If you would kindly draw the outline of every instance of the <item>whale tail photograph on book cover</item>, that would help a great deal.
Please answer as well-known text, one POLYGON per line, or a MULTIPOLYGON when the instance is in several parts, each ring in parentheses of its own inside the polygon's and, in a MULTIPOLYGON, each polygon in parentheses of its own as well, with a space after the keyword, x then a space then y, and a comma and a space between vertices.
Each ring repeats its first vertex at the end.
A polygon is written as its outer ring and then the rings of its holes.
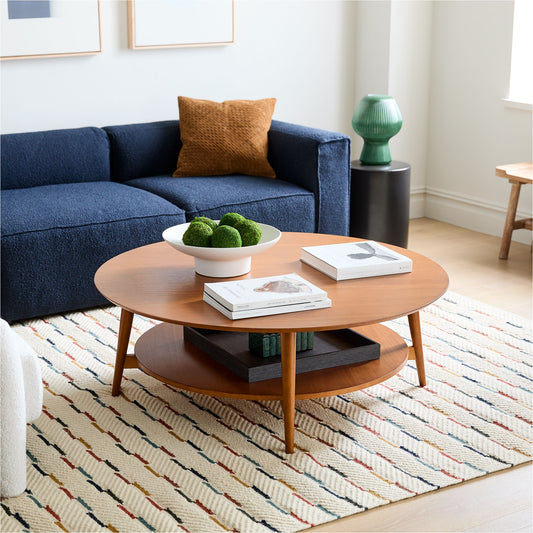
POLYGON ((339 280, 405 273, 412 272, 412 260, 405 256, 375 241, 354 242, 315 246, 302 248, 301 260, 334 279, 339 280))

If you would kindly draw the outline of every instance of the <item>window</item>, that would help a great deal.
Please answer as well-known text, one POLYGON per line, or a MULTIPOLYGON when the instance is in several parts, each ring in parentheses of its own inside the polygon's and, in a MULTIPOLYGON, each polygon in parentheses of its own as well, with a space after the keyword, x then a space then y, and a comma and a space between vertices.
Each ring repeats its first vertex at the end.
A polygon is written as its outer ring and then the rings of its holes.
POLYGON ((529 104, 533 104, 533 0, 515 0, 514 5, 514 17, 512 50, 510 84, 508 99, 514 101, 529 104))

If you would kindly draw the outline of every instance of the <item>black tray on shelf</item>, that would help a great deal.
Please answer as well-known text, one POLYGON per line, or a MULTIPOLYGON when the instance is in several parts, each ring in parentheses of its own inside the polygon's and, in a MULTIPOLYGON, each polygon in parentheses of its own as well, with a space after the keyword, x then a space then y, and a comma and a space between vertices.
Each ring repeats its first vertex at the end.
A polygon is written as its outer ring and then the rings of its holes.
MULTIPOLYGON (((196 328, 184 327, 184 339, 195 346, 246 381, 253 382, 281 377, 281 356, 274 356, 266 358, 251 353, 248 348, 248 332, 231 332, 196 328)), ((296 374, 328 368, 364 362, 380 358, 380 345, 368 338, 357 333, 350 329, 314 332, 314 348, 296 353, 296 374)))

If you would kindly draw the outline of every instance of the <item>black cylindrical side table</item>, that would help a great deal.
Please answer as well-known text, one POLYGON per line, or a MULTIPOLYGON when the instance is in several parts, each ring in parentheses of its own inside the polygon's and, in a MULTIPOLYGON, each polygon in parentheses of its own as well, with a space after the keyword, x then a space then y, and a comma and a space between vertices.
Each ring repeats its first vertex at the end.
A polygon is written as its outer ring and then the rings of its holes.
POLYGON ((410 183, 410 164, 394 161, 387 165, 365 165, 358 160, 351 162, 350 236, 383 242, 407 248, 409 219, 410 183))

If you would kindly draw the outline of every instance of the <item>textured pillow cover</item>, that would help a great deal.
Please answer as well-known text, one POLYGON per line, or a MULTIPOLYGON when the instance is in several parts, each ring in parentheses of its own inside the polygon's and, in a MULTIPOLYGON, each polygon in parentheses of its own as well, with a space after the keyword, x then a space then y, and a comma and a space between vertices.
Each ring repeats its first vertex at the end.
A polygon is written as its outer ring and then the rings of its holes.
POLYGON ((220 103, 206 100, 195 99, 178 96, 181 141, 183 145, 180 151, 174 177, 223 175, 228 174, 243 174, 276 178, 275 173, 267 160, 268 144, 268 134, 276 101, 275 98, 256 100, 233 100, 220 103))

